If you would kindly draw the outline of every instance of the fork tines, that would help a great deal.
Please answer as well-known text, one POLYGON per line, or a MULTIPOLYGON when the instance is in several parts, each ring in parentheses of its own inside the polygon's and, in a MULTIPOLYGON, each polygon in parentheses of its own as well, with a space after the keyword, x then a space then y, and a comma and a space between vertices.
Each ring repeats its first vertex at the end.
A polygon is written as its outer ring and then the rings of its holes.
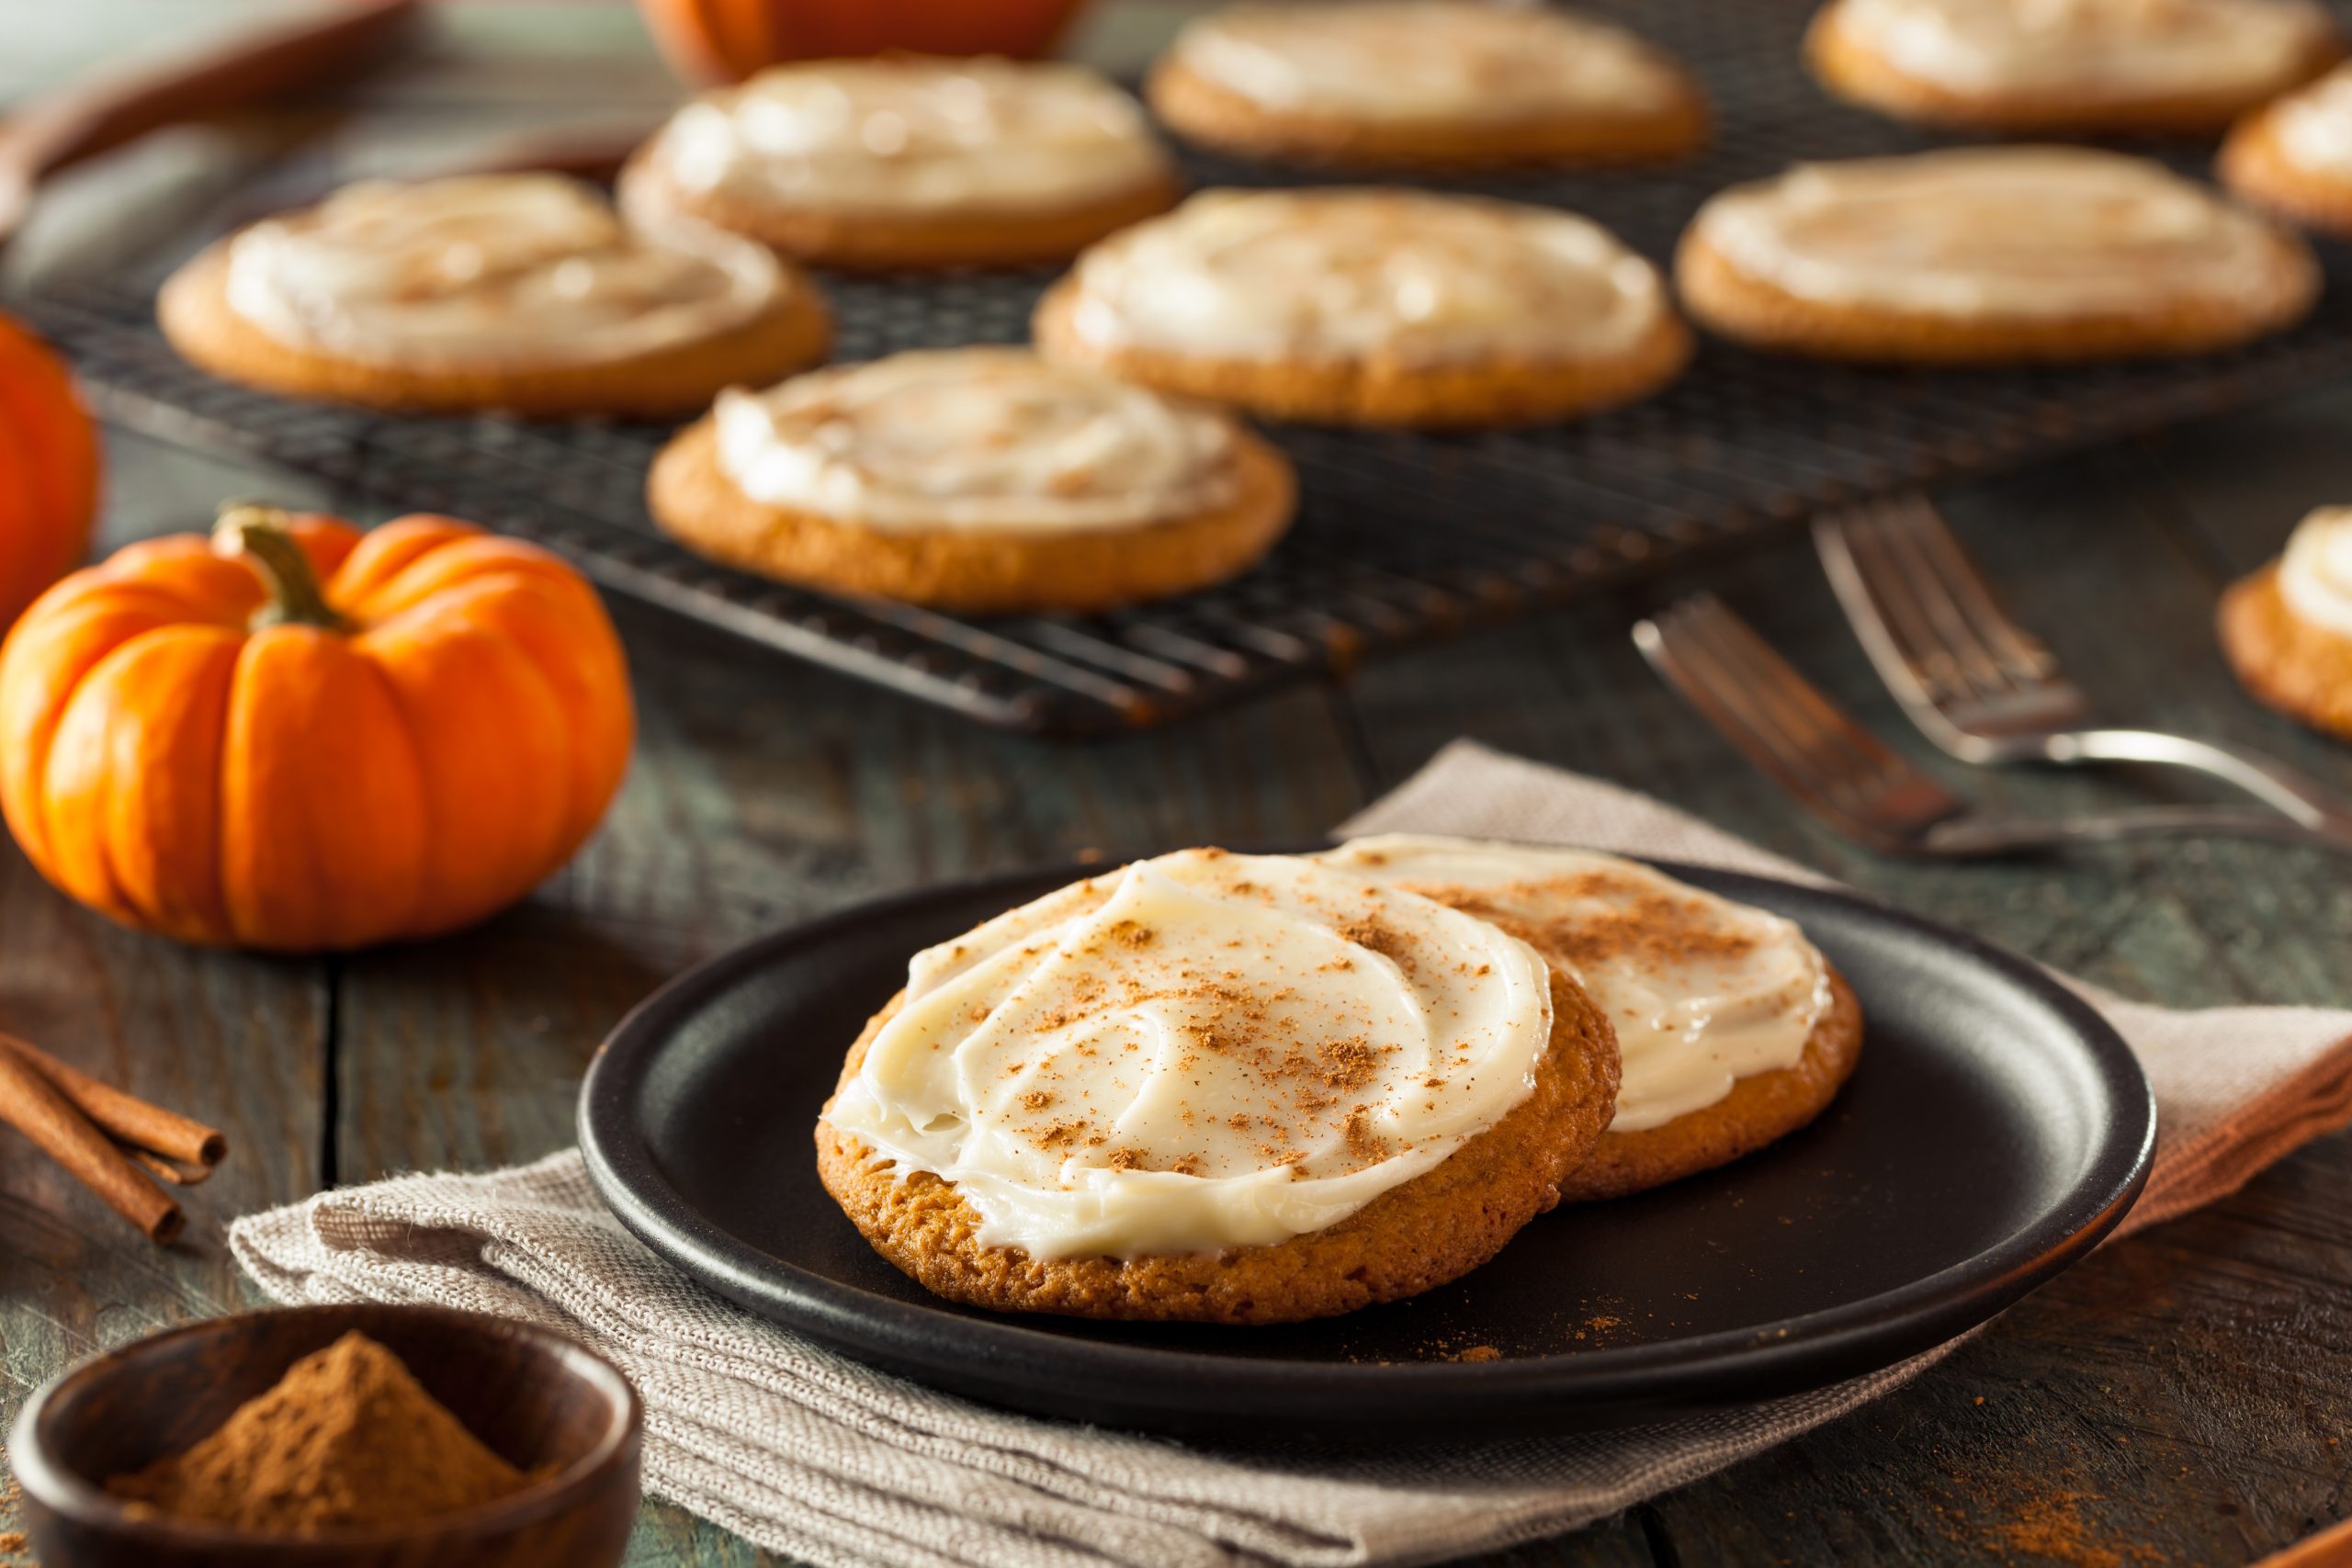
POLYGON ((1913 844, 1933 824, 1962 813, 1962 803, 1835 706, 1714 595, 1702 592, 1685 599, 1634 627, 1634 640, 1653 667, 1747 757, 1805 806, 1838 829, 1884 848, 1913 844))
POLYGON ((1928 705, 1965 729, 2006 706, 2030 705, 2041 723, 2060 722, 2079 714, 2083 703, 2047 648, 2006 615, 1931 502, 1913 493, 1869 504, 1816 522, 1815 541, 1832 586, 1876 668, 1907 706, 1928 705))

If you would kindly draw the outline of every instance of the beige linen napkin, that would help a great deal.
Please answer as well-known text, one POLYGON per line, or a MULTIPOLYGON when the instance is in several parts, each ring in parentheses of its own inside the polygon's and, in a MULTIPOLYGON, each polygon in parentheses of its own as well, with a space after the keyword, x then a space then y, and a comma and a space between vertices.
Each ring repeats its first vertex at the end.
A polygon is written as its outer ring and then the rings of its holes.
MULTIPOLYGON (((432 1301, 544 1323, 577 1335, 619 1363, 645 1397, 649 1489, 771 1549, 826 1565, 1396 1564, 1432 1562, 1567 1529, 1681 1484, 1809 1429, 1896 1387, 1950 1351, 1950 1345, 1881 1373, 1756 1408, 1603 1435, 1491 1441, 1341 1457, 1301 1448, 1241 1456, 995 1411, 870 1371, 732 1307, 693 1284, 623 1232, 594 1198, 576 1151, 483 1176, 421 1174, 338 1191, 237 1222, 231 1233, 237 1258, 281 1302, 432 1301)), ((2352 1121, 2352 1012, 2241 1007, 2185 1014, 2096 996, 2145 1064, 2161 1108, 2155 1176, 2125 1228, 2147 1224, 2222 1195, 2303 1141, 2352 1121)), ((1815 880, 1818 878, 1640 795, 1460 743, 1345 830, 1424 830, 1575 843, 1815 880)))

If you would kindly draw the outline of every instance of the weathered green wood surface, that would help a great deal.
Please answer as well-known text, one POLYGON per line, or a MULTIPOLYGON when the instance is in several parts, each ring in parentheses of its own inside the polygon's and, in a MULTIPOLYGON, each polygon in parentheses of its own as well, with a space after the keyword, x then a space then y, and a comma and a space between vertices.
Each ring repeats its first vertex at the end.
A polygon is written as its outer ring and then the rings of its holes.
MULTIPOLYGON (((525 907, 463 938, 318 964, 189 952, 118 931, 45 889, 12 849, 0 849, 0 1023, 229 1130, 237 1157, 195 1201, 190 1239, 163 1253, 134 1241, 12 1137, 0 1136, 0 1416, 58 1366, 96 1347, 251 1300, 220 1239, 232 1214, 394 1170, 527 1159, 568 1142, 576 1077, 599 1033, 664 976, 757 931, 880 891, 1042 859, 1311 835, 1387 787, 1458 734, 1637 785, 1841 877, 2120 989, 2175 1003, 2352 1001, 2352 881, 2341 862, 2265 844, 2125 845, 2060 864, 1919 868, 1869 858, 1797 816, 1645 672, 1624 635, 1642 607, 1700 583, 1723 591, 1801 666, 1900 746, 1973 794, 2039 810, 2177 789, 2161 778, 1965 774, 1910 739, 1839 621, 1803 538, 1791 536, 1706 570, 1369 666, 1345 683, 1304 684, 1172 731, 1080 748, 1008 739, 648 613, 622 610, 644 729, 631 781, 609 824, 574 866, 525 907)), ((2346 1513, 2352 1359, 2352 1139, 2308 1149, 2212 1210, 2101 1252, 1908 1390, 1846 1421, 1601 1527, 1495 1560, 1525 1564, 2020 1561, 2243 1563, 2346 1513)), ((2115 716, 2261 742, 2352 788, 2352 751, 2302 735, 2243 699, 2213 650, 2208 618, 2220 584, 2270 553, 2305 505, 2352 496, 2352 387, 1947 494, 1949 511, 1994 578, 2115 716)), ((515 120, 651 114, 669 94, 624 18, 595 11, 469 14, 456 43, 374 87, 336 145, 357 165, 515 120)), ((266 491, 316 504, 336 497, 125 434, 115 442, 107 544, 198 521, 220 495, 266 491)), ((0 94, 150 14, 117 0, 59 19, 13 56, 0 18, 0 94)), ((726 1534, 660 1506, 648 1507, 633 1563, 737 1565, 769 1560, 726 1534)), ((88 188, 62 193, 44 245, 121 242, 88 188)), ((243 142, 152 155, 154 184, 187 200, 243 142)))

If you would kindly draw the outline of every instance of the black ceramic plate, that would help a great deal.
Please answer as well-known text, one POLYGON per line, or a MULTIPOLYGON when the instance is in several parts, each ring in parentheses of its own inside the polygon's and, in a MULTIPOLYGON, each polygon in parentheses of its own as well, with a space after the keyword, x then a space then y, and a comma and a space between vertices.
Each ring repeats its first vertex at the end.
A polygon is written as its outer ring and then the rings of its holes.
POLYGON ((1700 868, 1668 866, 1677 876, 1794 918, 1853 983, 1869 1020, 1862 1065, 1840 1098, 1813 1126, 1736 1165, 1626 1201, 1563 1208, 1532 1223, 1493 1261, 1444 1289, 1344 1317, 1271 1328, 1113 1325, 983 1313, 934 1299, 874 1254, 818 1184, 810 1130, 849 1043, 901 983, 909 954, 1083 874, 1064 867, 931 890, 865 906, 750 944, 683 976, 628 1016, 597 1056, 583 1086, 579 1124, 590 1174, 621 1221, 659 1253, 747 1308, 905 1376, 1007 1406, 1120 1426, 1215 1437, 1595 1427, 1789 1393, 1888 1365, 1985 1319, 2082 1255, 2120 1219, 2144 1180, 2154 1131, 2152 1096, 2129 1050, 2095 1013, 2027 964, 1969 937, 1849 896, 1700 868), (1479 1346, 1501 1359, 1454 1359, 1479 1346))

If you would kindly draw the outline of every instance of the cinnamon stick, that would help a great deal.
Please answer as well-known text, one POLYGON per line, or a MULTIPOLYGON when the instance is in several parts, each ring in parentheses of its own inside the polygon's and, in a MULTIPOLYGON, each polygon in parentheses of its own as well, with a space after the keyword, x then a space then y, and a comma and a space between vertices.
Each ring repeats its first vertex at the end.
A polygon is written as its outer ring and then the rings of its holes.
POLYGON ((147 1178, 59 1089, 16 1049, 0 1049, 0 1118, 17 1128, 122 1216, 159 1245, 176 1236, 184 1221, 179 1206, 147 1178))
POLYGON ((144 1149, 123 1145, 117 1139, 117 1145, 137 1165, 164 1183, 175 1186, 195 1186, 208 1179, 215 1168, 211 1166, 173 1161, 144 1149))
MULTIPOLYGON (((169 1163, 156 1173, 183 1185, 200 1180, 224 1157, 228 1148, 223 1134, 187 1117, 143 1100, 85 1073, 17 1037, 0 1032, 0 1052, 13 1051, 75 1106, 87 1120, 136 1154, 143 1150, 169 1163), (175 1167, 180 1174, 166 1174, 175 1167)), ((155 1169, 159 1162, 141 1161, 155 1169)))

